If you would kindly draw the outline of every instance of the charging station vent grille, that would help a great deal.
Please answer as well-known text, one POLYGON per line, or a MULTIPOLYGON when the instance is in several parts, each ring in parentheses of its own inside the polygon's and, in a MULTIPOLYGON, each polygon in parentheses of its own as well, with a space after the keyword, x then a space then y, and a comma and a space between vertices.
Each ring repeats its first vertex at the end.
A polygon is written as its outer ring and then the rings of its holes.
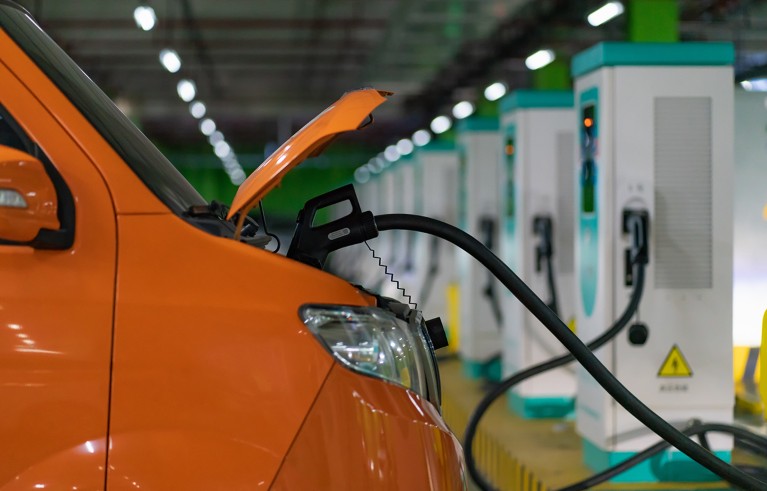
POLYGON ((712 288, 712 196, 711 101, 710 97, 659 97, 654 99, 654 177, 655 220, 651 232, 655 239, 655 288, 666 289, 699 289, 712 288))
POLYGON ((560 273, 565 274, 574 273, 574 254, 566 252, 574 250, 574 232, 575 211, 574 204, 575 198, 574 194, 575 170, 574 162, 575 144, 575 134, 570 131, 563 131, 556 134, 556 160, 558 180, 557 185, 557 214, 560 222, 555 224, 554 234, 555 246, 554 254, 557 259, 557 268, 560 273))

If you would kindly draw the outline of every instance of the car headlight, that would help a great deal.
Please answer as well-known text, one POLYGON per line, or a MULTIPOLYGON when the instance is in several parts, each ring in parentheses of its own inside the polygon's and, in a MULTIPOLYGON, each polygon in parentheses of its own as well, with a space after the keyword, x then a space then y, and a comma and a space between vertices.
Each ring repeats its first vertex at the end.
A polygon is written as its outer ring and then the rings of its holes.
POLYGON ((428 335, 422 321, 408 323, 379 308, 317 305, 309 305, 301 308, 299 313, 306 326, 343 365, 355 371, 395 383, 412 390, 428 400, 438 408, 440 407, 439 381, 434 352, 428 335))

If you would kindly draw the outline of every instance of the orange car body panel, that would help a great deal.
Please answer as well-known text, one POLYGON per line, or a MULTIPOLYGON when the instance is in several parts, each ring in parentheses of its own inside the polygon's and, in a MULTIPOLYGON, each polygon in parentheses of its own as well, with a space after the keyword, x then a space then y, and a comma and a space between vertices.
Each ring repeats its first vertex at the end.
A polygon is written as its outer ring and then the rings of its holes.
MULTIPOLYGON (((334 361, 302 324, 297 311, 306 302, 362 304, 362 299, 355 289, 340 279, 266 251, 202 232, 172 215, 119 216, 121 246, 119 250, 112 410, 110 472, 142 477, 141 482, 156 490, 163 483, 174 482, 177 489, 246 489, 249 483, 270 483, 334 361), (179 476, 178 468, 189 469, 179 476)), ((108 479, 118 485, 119 479, 108 479)))
POLYGON ((4 491, 29 490, 38 485, 56 484, 61 489, 103 490, 109 398, 111 348, 116 270, 116 215, 105 182, 82 150, 41 102, 42 97, 34 95, 4 66, 7 40, 0 31, 0 104, 13 115, 30 138, 37 142, 52 162, 62 163, 58 169, 77 201, 77 229, 73 246, 67 251, 48 251, 16 246, 0 246, 0 411, 0 489, 4 491))
POLYGON ((172 213, 146 186, 99 133, 21 49, 0 28, 0 103, 44 152, 62 176, 74 197, 76 213, 75 241, 71 249, 43 251, 24 246, 0 245, 0 426, 0 490, 61 489, 93 490, 260 489, 303 483, 296 472, 324 476, 319 482, 333 490, 340 481, 328 481, 328 461, 350 459, 349 449, 366 449, 349 464, 356 467, 364 456, 381 455, 389 475, 386 483, 363 469, 354 469, 349 476, 364 478, 373 488, 422 489, 424 482, 443 489, 462 489, 459 447, 432 406, 405 389, 343 369, 306 328, 297 313, 300 306, 307 303, 374 305, 374 299, 341 279, 270 252, 204 232, 172 213), (324 452, 324 458, 308 458, 308 452, 324 452))
POLYGON ((279 491, 322 489, 339 491, 374 490, 465 490, 466 483, 460 445, 431 404, 422 401, 416 394, 372 378, 362 377, 339 365, 335 365, 289 454, 272 489, 279 491), (361 437, 347 439, 345 435, 357 435, 361 437))

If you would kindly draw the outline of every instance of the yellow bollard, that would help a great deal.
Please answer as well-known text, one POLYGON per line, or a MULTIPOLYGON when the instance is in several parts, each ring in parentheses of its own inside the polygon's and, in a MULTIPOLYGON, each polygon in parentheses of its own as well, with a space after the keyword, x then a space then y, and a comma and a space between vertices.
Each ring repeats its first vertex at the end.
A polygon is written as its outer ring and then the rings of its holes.
POLYGON ((448 333, 449 345, 447 349, 449 353, 458 353, 459 347, 460 321, 460 309, 459 286, 458 282, 451 282, 447 287, 446 291, 448 310, 447 326, 448 333))
MULTIPOLYGON (((767 310, 763 316, 762 333, 762 338, 760 350, 761 366, 759 380, 759 384, 761 396, 763 403, 767 401, 767 362, 764 357, 764 353, 767 352, 767 334, 767 310)), ((765 420, 767 420, 767 409, 763 412, 765 420)), ((763 404, 763 406, 767 406, 767 404, 763 404)))

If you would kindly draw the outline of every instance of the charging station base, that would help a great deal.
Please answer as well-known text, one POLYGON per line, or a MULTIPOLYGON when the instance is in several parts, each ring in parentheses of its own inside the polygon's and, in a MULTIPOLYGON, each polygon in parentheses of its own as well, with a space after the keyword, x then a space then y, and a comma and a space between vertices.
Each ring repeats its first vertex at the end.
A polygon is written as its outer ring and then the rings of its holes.
MULTIPOLYGON (((682 453, 675 450, 667 450, 615 477, 611 482, 622 483, 641 483, 670 481, 701 482, 709 482, 720 481, 719 477, 682 453)), ((583 462, 594 472, 599 472, 622 462, 635 454, 635 452, 607 451, 600 448, 588 440, 582 439, 583 462)), ((732 462, 732 451, 715 451, 714 455, 727 462, 732 462)))
POLYGON ((565 418, 573 414, 575 406, 575 399, 563 397, 523 397, 513 392, 509 392, 507 397, 507 401, 509 409, 521 418, 526 419, 565 418))

